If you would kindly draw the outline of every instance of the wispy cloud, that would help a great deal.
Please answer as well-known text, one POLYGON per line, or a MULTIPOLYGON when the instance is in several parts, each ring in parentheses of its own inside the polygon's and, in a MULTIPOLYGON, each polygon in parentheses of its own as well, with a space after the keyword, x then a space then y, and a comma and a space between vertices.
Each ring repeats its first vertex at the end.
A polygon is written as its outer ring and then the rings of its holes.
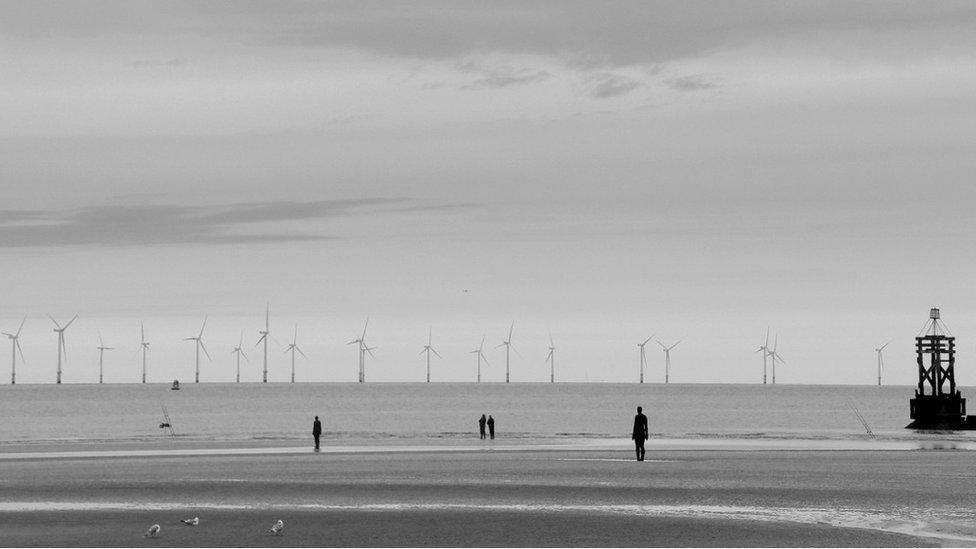
POLYGON ((408 198, 367 198, 350 200, 327 200, 300 202, 239 203, 207 206, 165 205, 133 205, 113 204, 58 211, 16 210, 0 210, 0 247, 12 248, 31 247, 157 245, 192 243, 197 244, 226 244, 316 240, 331 238, 325 235, 297 232, 280 229, 269 230, 265 224, 343 216, 358 212, 378 213, 389 206, 410 203, 408 198))
POLYGON ((586 94, 591 97, 600 99, 616 97, 625 95, 638 88, 644 86, 641 82, 624 76, 604 73, 590 78, 586 94))
POLYGON ((505 74, 501 73, 492 74, 482 78, 475 80, 469 84, 462 87, 462 89, 467 89, 504 88, 513 86, 526 85, 544 81, 550 78, 552 75, 545 71, 520 71, 518 72, 505 74))
POLYGON ((717 88, 718 84, 707 79, 703 75, 697 74, 668 79, 666 83, 670 88, 679 91, 694 91, 717 88))

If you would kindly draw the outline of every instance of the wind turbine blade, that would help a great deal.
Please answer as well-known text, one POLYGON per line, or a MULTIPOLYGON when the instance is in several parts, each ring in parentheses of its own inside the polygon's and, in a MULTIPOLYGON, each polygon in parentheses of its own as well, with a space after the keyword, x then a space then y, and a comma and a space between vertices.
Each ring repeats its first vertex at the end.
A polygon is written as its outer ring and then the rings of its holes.
POLYGON ((242 348, 240 351, 239 350, 241 357, 242 355, 245 360, 245 361, 249 361, 246 354, 244 352, 242 348))
POLYGON ((674 348, 680 344, 681 340, 680 340, 674 344, 670 347, 667 349, 670 350, 674 348))
POLYGON ((428 348, 426 347, 422 350, 421 350, 418 356, 422 356, 426 351, 427 353, 428 348))
POLYGON ((204 351, 208 359, 208 360, 212 361, 212 359, 203 342, 200 338, 199 343, 201 347, 204 351))
POLYGON ((765 350, 765 347, 760 347, 754 352, 757 353, 761 351, 765 350))
POLYGON ((510 342, 511 340, 514 327, 514 321, 513 321, 510 327, 510 333, 509 331, 508 341, 510 342))
POLYGON ((50 315, 47 315, 50 320, 55 324, 58 329, 61 329, 61 327, 59 323, 50 315))
POLYGON ((768 326, 767 329, 765 339, 764 347, 768 347, 768 337, 770 329, 768 326))
POLYGON ((99 329, 98 332, 98 333, 100 345, 102 347, 104 347, 104 343, 99 329))
POLYGON ((376 347, 371 347, 373 348, 367 347, 364 349, 369 353, 372 358, 375 358, 375 356, 372 352, 373 349, 376 349, 376 347))
POLYGON ((434 354, 440 358, 444 358, 433 348, 431 348, 431 350, 434 354))
POLYGON ((26 322, 26 315, 23 319, 21 324, 16 333, 15 337, 18 337, 20 334, 25 322, 26 322))
POLYGON ((241 347, 243 342, 243 330, 241 330, 240 335, 239 346, 237 347, 241 347))
POLYGON ((778 344, 778 335, 776 335, 774 340, 774 344, 773 353, 775 354, 778 344))
POLYGON ((294 334, 293 343, 297 343, 297 337, 298 327, 296 323, 294 334))
POLYGON ((353 344, 358 343, 362 340, 353 340, 351 341, 350 341, 346 344, 353 344))
POLYGON ((298 347, 296 345, 296 349, 300 355, 301 354, 304 358, 308 358, 307 357, 303 351, 298 347))
POLYGON ((783 360, 781 356, 778 354, 776 354, 774 358, 783 364, 787 364, 785 360, 783 360))
POLYGON ((207 321, 208 318, 205 314, 205 318, 204 320, 198 337, 201 338, 202 338, 207 321))
POLYGON ((267 336, 267 334, 262 334, 261 338, 256 342, 255 347, 259 346, 266 338, 267 336))
POLYGON ((365 322, 364 325, 364 331, 363 329, 362 335, 360 339, 365 339, 365 335, 368 327, 369 318, 367 317, 365 322))
POLYGON ((64 329, 67 329, 78 317, 77 313, 64 327, 64 329))
POLYGON ((24 356, 18 339, 15 339, 14 341, 18 351, 19 351, 20 355, 22 359, 22 362, 26 362, 26 360, 24 356))
POLYGON ((550 347, 553 347, 554 345, 553 339, 551 331, 549 331, 550 347))
POLYGON ((494 347, 497 348, 495 349, 502 347, 506 345, 506 342, 504 342, 500 344, 494 347))
POLYGON ((430 346, 432 342, 432 327, 429 327, 428 340, 428 346, 430 346))
POLYGON ((483 347, 485 340, 486 335, 483 335, 483 337, 481 341, 481 346, 480 344, 479 349, 483 348, 483 347))
POLYGON ((522 356, 513 345, 510 344, 511 349, 520 357, 522 357, 522 356))
POLYGON ((486 362, 484 363, 489 364, 489 362, 486 356, 482 353, 481 354, 481 358, 486 362))
POLYGON ((661 341, 657 340, 655 340, 661 347, 663 349, 667 349, 667 348, 661 341))
POLYGON ((646 343, 650 341, 654 336, 654 334, 643 341, 640 345, 642 346, 646 345, 646 343))
POLYGON ((190 338, 185 338, 182 340, 187 341, 194 341, 198 338, 192 337, 188 337, 190 338))
POLYGON ((61 342, 62 351, 63 355, 65 361, 67 361, 66 343, 63 331, 59 333, 59 338, 61 342))
POLYGON ((890 341, 884 344, 884 345, 880 347, 879 351, 881 351, 885 349, 890 343, 890 341))

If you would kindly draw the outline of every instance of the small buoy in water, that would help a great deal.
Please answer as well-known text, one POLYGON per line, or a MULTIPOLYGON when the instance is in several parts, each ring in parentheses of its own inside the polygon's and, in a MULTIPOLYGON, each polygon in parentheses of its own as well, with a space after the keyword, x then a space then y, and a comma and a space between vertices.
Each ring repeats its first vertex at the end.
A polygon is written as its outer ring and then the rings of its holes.
POLYGON ((194 519, 181 519, 181 522, 186 525, 192 526, 196 526, 199 525, 199 518, 197 517, 192 518, 194 519))
POLYGON ((269 530, 268 532, 274 535, 281 535, 283 531, 284 526, 283 521, 279 519, 269 530))

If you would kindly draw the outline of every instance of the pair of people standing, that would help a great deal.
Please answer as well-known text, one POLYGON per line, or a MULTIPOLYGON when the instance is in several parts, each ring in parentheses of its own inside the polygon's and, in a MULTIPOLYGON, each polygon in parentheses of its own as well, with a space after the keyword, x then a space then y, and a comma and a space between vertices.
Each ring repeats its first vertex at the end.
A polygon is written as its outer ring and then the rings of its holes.
POLYGON ((486 424, 490 433, 490 437, 493 441, 495 437, 495 422, 492 416, 487 417, 483 414, 479 420, 480 437, 482 440, 486 439, 486 424))

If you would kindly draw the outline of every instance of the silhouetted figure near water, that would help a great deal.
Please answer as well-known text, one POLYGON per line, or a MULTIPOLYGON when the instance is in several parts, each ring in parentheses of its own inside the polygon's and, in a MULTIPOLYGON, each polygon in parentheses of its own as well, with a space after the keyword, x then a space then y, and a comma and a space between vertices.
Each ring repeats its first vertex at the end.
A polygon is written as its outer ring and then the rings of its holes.
POLYGON ((644 445, 645 440, 648 438, 648 428, 647 417, 642 412, 642 407, 638 406, 637 409, 637 414, 635 417, 632 435, 632 438, 635 442, 637 461, 644 461, 645 450, 644 445))
POLYGON ((320 438, 322 431, 321 423, 318 416, 315 416, 315 419, 313 423, 313 429, 312 433, 314 438, 315 447, 315 451, 320 451, 320 438))
POLYGON ((491 440, 494 440, 495 436, 495 422, 492 416, 490 415, 489 415, 487 420, 487 424, 489 431, 491 440))
POLYGON ((486 439, 486 416, 483 414, 479 420, 480 438, 482 440, 486 439))

